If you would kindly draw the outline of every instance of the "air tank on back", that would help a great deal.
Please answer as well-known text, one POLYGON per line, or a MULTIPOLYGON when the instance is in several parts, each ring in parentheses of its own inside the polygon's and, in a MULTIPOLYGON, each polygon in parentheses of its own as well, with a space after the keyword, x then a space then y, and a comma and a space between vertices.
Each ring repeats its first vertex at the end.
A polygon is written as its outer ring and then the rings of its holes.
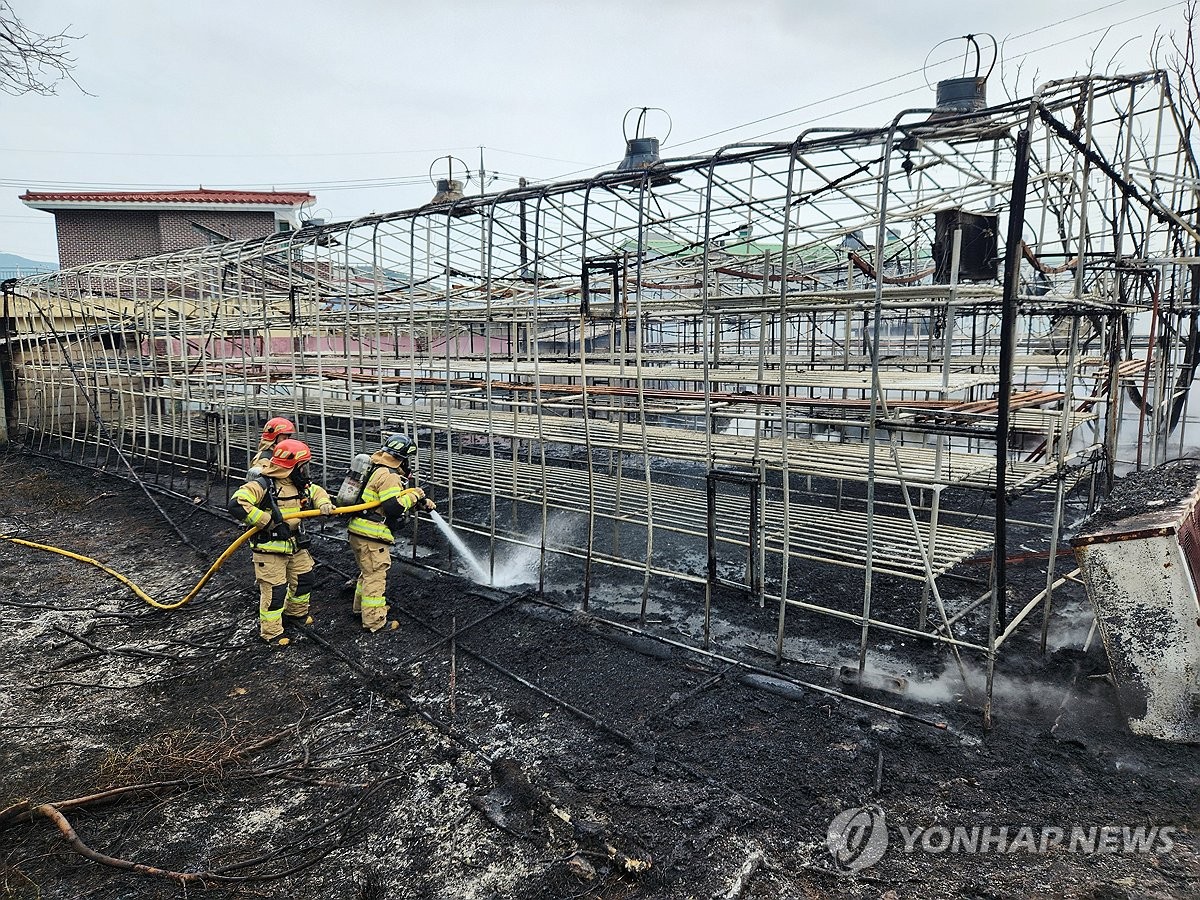
POLYGON ((336 496, 336 505, 340 507, 353 505, 360 502, 361 494, 371 467, 371 456, 361 452, 353 458, 350 468, 336 496))

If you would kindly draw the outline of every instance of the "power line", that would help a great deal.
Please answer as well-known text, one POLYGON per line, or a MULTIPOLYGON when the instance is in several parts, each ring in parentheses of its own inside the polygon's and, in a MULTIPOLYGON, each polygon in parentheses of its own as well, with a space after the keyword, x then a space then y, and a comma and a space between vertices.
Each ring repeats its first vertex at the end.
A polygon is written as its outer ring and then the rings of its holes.
MULTIPOLYGON (((374 178, 275 183, 268 187, 264 182, 242 183, 211 183, 210 187, 224 189, 302 189, 329 192, 418 186, 428 182, 427 173, 374 178)), ((475 146, 405 150, 299 154, 189 154, 123 153, 96 151, 22 151, 11 148, 0 148, 0 152, 31 152, 78 155, 180 158, 255 158, 356 157, 395 154, 447 152, 479 149, 475 146)), ((929 68, 923 67, 905 72, 784 111, 726 128, 672 145, 682 147, 786 116, 910 77, 929 68)), ((190 183, 67 182, 38 179, 0 178, 0 186, 7 187, 55 190, 133 189, 189 189, 190 183)), ((1009 57, 1004 61, 1009 62, 1181 6, 1183 0, 1177 0, 1159 8, 1009 57)), ((1115 0, 1106 5, 1035 28, 1006 39, 1007 44, 1124 4, 1130 0, 1115 0)), ((924 85, 872 99, 807 120, 802 124, 810 124, 889 100, 893 100, 924 89, 924 85)), ((578 163, 572 161, 492 147, 488 147, 494 152, 553 162, 578 163)), ((545 179, 530 179, 538 183, 562 179, 593 170, 610 163, 600 163, 545 179)), ((794 130, 797 125, 791 124, 742 139, 754 140, 794 130)), ((955 56, 931 64, 934 68, 959 57, 955 56)))
MULTIPOLYGON (((1007 61, 1017 61, 1039 52, 1104 32, 1119 25, 1123 25, 1183 5, 1179 2, 1174 2, 1162 7, 1107 25, 1009 57, 1007 61)), ((806 120, 804 124, 817 122, 887 100, 896 99, 923 90, 925 86, 917 86, 897 93, 863 102, 855 106, 845 108, 811 119, 806 120)), ((799 123, 750 136, 743 140, 755 140, 783 132, 790 132, 797 127, 799 123)))
MULTIPOLYGON (((64 155, 152 158, 204 158, 227 159, 291 159, 314 158, 338 158, 417 154, 443 153, 477 149, 477 145, 472 147, 450 147, 414 149, 316 153, 273 153, 251 154, 219 153, 165 153, 110 151, 88 151, 49 149, 0 148, 0 153, 28 153, 64 155)), ((562 162, 573 162, 566 160, 550 160, 562 162)))
MULTIPOLYGON (((929 66, 924 66, 867 85, 810 102, 790 110, 764 117, 674 144, 672 148, 682 147, 723 134, 732 132, 843 98, 876 87, 891 83, 925 71, 929 66)), ((1014 60, 1143 18, 1182 6, 1185 0, 1176 0, 1165 6, 1061 40, 1009 58, 1014 60)), ((1019 40, 1050 29, 1124 4, 1129 0, 1114 0, 1110 3, 1005 39, 1005 42, 1019 40)), ((925 89, 925 84, 917 87, 834 111, 814 119, 807 119, 804 124, 816 122, 925 89)), ((610 165, 616 161, 611 160, 537 181, 540 183, 564 179, 610 165)), ((795 124, 741 139, 752 140, 795 129, 795 124)), ((930 66, 938 66, 959 58, 955 56, 940 60, 930 66)))
MULTIPOLYGON (((450 153, 477 149, 477 145, 415 149, 338 152, 237 154, 233 153, 161 153, 143 152, 56 150, 13 148, 0 148, 0 153, 33 153, 59 155, 179 159, 270 159, 347 158, 415 154, 450 153)), ((957 55, 855 88, 805 103, 794 108, 728 127, 673 144, 673 148, 680 148, 787 116, 900 80, 955 60, 957 55)), ((1125 4, 1130 0, 1115 0, 1104 5, 1015 35, 1005 41, 1015 41, 1125 4)), ((579 161, 545 156, 489 146, 490 151, 527 158, 583 166, 579 161)), ((307 183, 313 188, 335 189, 347 184, 367 184, 367 179, 352 181, 328 181, 307 183)), ((1182 5, 1181 0, 1160 8, 1105 27, 1113 27, 1182 5)), ((608 163, 592 164, 554 178, 566 178, 608 163)), ((111 183, 111 187, 177 187, 177 185, 125 184, 111 183)), ((378 179, 380 186, 394 186, 395 179, 378 179)), ((1014 60, 1047 48, 1042 47, 1018 56, 1014 60)), ((248 185, 224 183, 220 187, 244 187, 248 185)), ((838 111, 834 114, 861 108, 862 104, 838 111)), ((770 135, 789 128, 782 127, 763 134, 770 135)), ((1066 40, 1071 41, 1095 32, 1095 30, 1066 40)), ((897 97, 904 93, 880 98, 876 102, 897 97)), ((302 182, 292 182, 292 186, 304 186, 302 182)))
MULTIPOLYGON (((936 67, 958 59, 955 55, 927 65, 822 99, 809 102, 792 109, 726 128, 672 145, 680 147, 745 128, 785 116, 877 87, 926 71, 929 65, 936 67)), ((1113 2, 1014 36, 1010 40, 1018 40, 1063 24, 1124 4, 1130 0, 1115 0, 1113 2)))
POLYGON ((558 158, 543 156, 488 146, 484 149, 493 152, 552 162, 557 162, 575 165, 583 165, 579 160, 569 160, 558 158))

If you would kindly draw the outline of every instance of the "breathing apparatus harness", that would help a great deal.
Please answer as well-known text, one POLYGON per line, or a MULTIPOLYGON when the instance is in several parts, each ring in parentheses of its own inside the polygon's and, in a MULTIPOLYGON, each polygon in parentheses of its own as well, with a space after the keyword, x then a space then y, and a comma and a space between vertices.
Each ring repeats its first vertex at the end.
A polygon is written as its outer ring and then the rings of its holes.
MULTIPOLYGON (((403 467, 394 467, 381 463, 373 463, 354 502, 358 504, 362 502, 362 495, 373 474, 380 469, 387 469, 400 477, 406 489, 415 485, 415 476, 410 472, 406 472, 403 467)), ((403 512, 389 516, 383 509, 383 505, 364 512, 363 516, 378 522, 384 522, 391 530, 397 527, 407 518, 407 513, 403 512)))
MULTIPOLYGON (((308 533, 303 520, 297 520, 295 529, 286 523, 278 501, 279 487, 279 480, 264 475, 260 470, 251 469, 249 480, 259 485, 263 492, 263 496, 257 503, 257 508, 270 512, 271 522, 270 527, 259 530, 251 539, 251 547, 272 541, 294 540, 297 549, 304 549, 311 545, 311 538, 308 533)), ((289 474, 287 480, 298 490, 299 508, 302 512, 315 508, 308 489, 312 482, 306 472, 293 469, 289 474)))
MULTIPOLYGON (((416 487, 416 475, 402 463, 396 467, 372 460, 370 455, 364 453, 355 456, 336 497, 339 506, 358 505, 362 503, 364 494, 374 474, 380 469, 386 469, 398 475, 401 479, 405 489, 416 487)), ((407 516, 407 511, 397 512, 393 509, 390 515, 384 507, 391 504, 386 503, 360 513, 360 517, 374 523, 387 525, 390 530, 399 526, 407 516)))
MULTIPOLYGON (((299 507, 301 511, 307 511, 313 509, 314 505, 309 491, 312 481, 307 472, 307 465, 301 465, 293 469, 287 478, 297 490, 299 497, 299 507)), ((296 529, 294 533, 298 549, 306 549, 311 543, 311 538, 307 530, 305 520, 298 520, 296 524, 296 529)))
POLYGON ((283 541, 292 539, 291 527, 283 520, 282 511, 278 503, 278 487, 274 480, 259 472, 254 472, 251 481, 258 484, 263 491, 263 497, 257 502, 257 507, 265 511, 269 511, 271 518, 270 526, 259 530, 250 540, 252 547, 271 541, 283 541))

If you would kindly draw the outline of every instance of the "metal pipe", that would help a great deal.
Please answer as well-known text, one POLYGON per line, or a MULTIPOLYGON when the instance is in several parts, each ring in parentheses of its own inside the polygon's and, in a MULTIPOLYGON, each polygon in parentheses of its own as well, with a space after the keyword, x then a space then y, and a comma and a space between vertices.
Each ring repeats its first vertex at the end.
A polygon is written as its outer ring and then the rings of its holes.
POLYGON ((887 412, 879 375, 879 333, 881 325, 884 280, 885 248, 887 240, 887 211, 891 158, 893 152, 896 132, 902 119, 913 114, 929 115, 934 110, 923 108, 904 110, 893 119, 886 136, 879 186, 878 211, 874 260, 875 272, 874 303, 869 348, 871 368, 871 393, 867 432, 868 448, 866 501, 867 511, 866 534, 866 566, 864 575, 862 628, 859 642, 858 667, 860 674, 865 670, 874 579, 873 574, 875 548, 874 543, 875 510, 874 505, 878 415, 881 408, 887 412))
MULTIPOLYGON (((1018 303, 1022 237, 1030 152, 1030 127, 1025 127, 1018 133, 1014 153, 1014 174, 1010 199, 1008 231, 1006 239, 1004 281, 1006 299, 1001 321, 1000 380, 996 433, 995 536, 993 555, 993 595, 988 618, 988 664, 984 718, 985 727, 990 729, 997 629, 1007 626, 1006 574, 1007 532, 1007 459, 1015 320, 1018 303)), ((1031 122, 1036 107, 1034 103, 1029 112, 1031 122)))

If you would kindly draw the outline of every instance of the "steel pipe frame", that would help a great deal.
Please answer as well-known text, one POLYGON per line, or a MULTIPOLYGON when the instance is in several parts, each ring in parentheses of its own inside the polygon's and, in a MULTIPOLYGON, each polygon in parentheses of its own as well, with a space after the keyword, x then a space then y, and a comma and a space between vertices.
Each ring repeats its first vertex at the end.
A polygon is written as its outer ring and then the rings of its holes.
MULTIPOLYGON (((61 295, 63 317, 75 315, 99 331, 101 309, 87 307, 82 313, 77 309, 91 293, 94 280, 99 280, 103 293, 105 281, 116 275, 114 292, 119 298, 127 289, 133 296, 162 296, 160 301, 139 305, 135 321, 138 333, 147 335, 152 372, 162 371, 182 391, 182 403, 169 402, 154 397, 163 390, 149 390, 137 383, 154 377, 141 368, 135 369, 133 355, 85 341, 79 345, 93 398, 99 397, 101 377, 107 380, 124 369, 130 385, 116 389, 117 399, 128 396, 132 425, 130 448, 161 471, 165 465, 170 472, 176 460, 176 452, 166 435, 182 435, 181 456, 193 457, 189 397, 200 397, 208 403, 215 374, 219 373, 219 391, 225 397, 241 392, 242 418, 246 423, 261 405, 256 400, 252 405, 249 381, 241 380, 222 359, 203 352, 197 361, 189 352, 188 294, 194 294, 202 305, 205 295, 213 298, 214 310, 227 303, 228 315, 207 320, 209 335, 230 321, 236 321, 245 303, 241 299, 257 293, 264 340, 280 328, 272 319, 272 297, 281 278, 282 282, 310 284, 319 348, 323 341, 324 316, 321 308, 319 284, 308 277, 308 270, 319 273, 324 263, 320 237, 342 235, 340 270, 342 294, 345 298, 341 332, 346 367, 350 365, 350 352, 356 353, 358 369, 374 371, 373 401, 365 388, 346 381, 345 398, 348 407, 357 406, 362 414, 371 409, 381 429, 397 420, 415 427, 415 421, 404 419, 401 407, 395 406, 399 419, 387 415, 395 399, 385 402, 390 383, 384 379, 385 359, 366 360, 365 349, 372 340, 381 348, 384 330, 396 320, 388 310, 393 288, 384 286, 381 259, 383 257, 381 230, 394 221, 408 223, 410 273, 418 270, 417 223, 433 224, 429 215, 402 213, 368 218, 339 227, 339 230, 323 229, 317 236, 294 233, 283 241, 268 239, 258 243, 222 249, 216 255, 214 267, 211 251, 186 252, 157 262, 139 262, 118 267, 92 266, 79 272, 43 279, 39 283, 70 285, 71 293, 61 295), (349 299, 357 289, 350 274, 359 247, 369 244, 372 270, 369 289, 353 302, 349 299), (370 228, 371 240, 362 245, 351 246, 351 238, 357 229, 370 228), (284 254, 286 265, 282 276, 270 272, 266 262, 284 254), (210 273, 225 270, 225 255, 232 250, 231 276, 228 280, 212 278, 210 273), (313 255, 311 264, 300 265, 297 248, 313 255), (161 355, 156 340, 148 336, 166 336, 161 355), (174 308, 170 317, 160 314, 174 308), (365 306, 359 306, 358 299, 365 298, 365 306)), ((481 318, 485 324, 508 316, 509 338, 506 357, 515 359, 521 348, 515 337, 520 322, 533 322, 526 345, 535 367, 536 443, 539 445, 542 477, 547 477, 546 446, 551 435, 546 431, 541 391, 542 376, 537 372, 542 357, 538 327, 543 289, 541 276, 536 278, 530 295, 533 303, 504 300, 497 303, 497 290, 503 270, 496 236, 500 230, 505 202, 514 198, 536 200, 534 269, 540 273, 543 264, 553 267, 556 264, 541 254, 542 204, 560 203, 558 221, 562 226, 559 231, 559 258, 563 249, 571 246, 565 224, 571 219, 567 204, 572 189, 569 186, 540 186, 534 191, 518 190, 484 199, 459 202, 470 207, 487 227, 481 227, 478 244, 481 287, 455 286, 449 266, 445 267, 440 294, 446 339, 444 366, 446 371, 445 416, 443 430, 449 448, 462 434, 451 413, 468 399, 451 392, 452 358, 456 355, 451 343, 458 323, 481 318), (482 299, 477 306, 473 291, 482 299)), ((759 355, 749 361, 759 375, 757 384, 780 392, 779 422, 784 484, 790 484, 789 455, 786 451, 791 423, 800 422, 786 407, 797 398, 789 397, 788 366, 777 363, 780 377, 776 383, 764 367, 770 358, 766 351, 766 325, 769 314, 778 317, 779 335, 771 338, 771 354, 780 362, 785 360, 792 337, 800 340, 800 322, 793 333, 790 316, 818 310, 822 307, 804 299, 806 292, 790 290, 788 267, 798 262, 785 250, 780 254, 781 273, 778 292, 763 292, 756 304, 752 294, 738 293, 739 299, 731 301, 726 295, 711 296, 709 287, 722 280, 715 268, 712 238, 715 223, 712 210, 713 194, 719 184, 722 191, 730 190, 735 182, 715 175, 726 161, 721 154, 729 154, 734 164, 750 161, 752 175, 762 174, 770 182, 775 179, 775 169, 761 168, 756 160, 770 157, 771 150, 726 148, 702 164, 707 170, 706 211, 701 217, 706 237, 699 272, 702 276, 701 294, 695 302, 695 315, 705 323, 699 362, 704 376, 698 381, 705 387, 704 414, 708 422, 715 410, 712 385, 720 380, 714 366, 728 364, 722 352, 721 327, 710 328, 710 320, 723 316, 757 317, 759 323, 759 355), (763 301, 778 299, 778 307, 763 301)), ((299 351, 287 358, 279 359, 269 346, 260 357, 246 340, 236 342, 246 371, 253 365, 276 367, 281 363, 292 373, 291 411, 295 415, 306 413, 314 399, 321 432, 322 459, 329 459, 333 444, 326 424, 333 421, 330 401, 338 395, 324 377, 332 361, 318 348, 313 361, 317 369, 316 383, 309 384, 299 375, 308 368, 307 344, 299 321, 289 321, 285 329, 299 351)), ((621 366, 632 363, 636 374, 636 408, 628 407, 640 424, 631 448, 642 457, 647 496, 654 490, 647 416, 658 413, 648 405, 644 387, 648 359, 643 328, 650 314, 668 315, 672 309, 682 309, 679 300, 656 300, 643 296, 650 281, 645 255, 638 254, 634 277, 635 292, 634 348, 632 353, 623 345, 619 356, 621 366)), ((56 363, 48 345, 36 345, 35 356, 41 354, 45 388, 54 393, 53 401, 39 405, 40 414, 48 417, 32 430, 40 447, 60 437, 85 456, 87 447, 93 440, 93 423, 79 416, 73 400, 79 388, 53 375, 56 363)), ((436 299, 432 291, 417 286, 416 279, 410 277, 403 289, 407 300, 409 396, 416 400, 416 329, 423 325, 430 338, 435 327, 434 313, 428 307, 422 312, 420 296, 436 299)), ((878 282, 873 290, 875 327, 872 353, 872 399, 878 397, 886 409, 880 383, 879 330, 883 310, 931 308, 939 304, 914 298, 886 300, 903 296, 878 282)), ((784 181, 782 221, 785 249, 794 230, 791 222, 794 170, 798 153, 803 153, 805 161, 826 147, 853 160, 847 151, 849 145, 839 145, 835 139, 808 142, 802 138, 788 145, 789 173, 784 181)), ((484 369, 486 374, 484 398, 486 422, 493 423, 493 408, 505 401, 494 392, 492 326, 485 328, 484 369)), ((642 175, 637 200, 624 205, 636 212, 633 230, 639 246, 655 225, 646 215, 650 173, 642 175)), ((470 244, 469 227, 459 235, 456 221, 449 214, 446 217, 440 256, 447 261, 455 258, 470 244)), ((236 438, 228 404, 221 405, 220 470, 230 470, 236 438)), ((614 244, 614 237, 623 234, 621 203, 611 205, 615 225, 609 230, 588 231, 586 201, 581 231, 584 249, 589 239, 614 244)), ((581 319, 578 321, 580 386, 586 388, 597 377, 589 371, 588 337, 598 330, 581 319)), ((582 391, 585 419, 581 424, 587 446, 588 466, 592 468, 592 423, 597 415, 618 415, 619 407, 604 409, 594 405, 587 406, 588 391, 582 391)), ((885 213, 889 190, 885 178, 878 208, 876 260, 885 257, 884 245, 886 243, 885 213)), ((755 196, 753 188, 726 209, 769 212, 771 200, 755 196)), ((1134 80, 1108 81, 1100 78, 1087 83, 1101 88, 1090 92, 1095 95, 1115 96, 1118 90, 1130 90, 1133 95, 1134 80)), ((1167 373, 1179 364, 1170 355, 1162 356, 1154 374, 1160 397, 1167 382, 1167 373)), ((647 550, 641 564, 644 598, 647 592, 653 557, 653 526, 648 529, 647 550)), ((832 293, 835 317, 839 310, 852 311, 865 309, 865 302, 846 300, 847 292, 832 293)), ((496 442, 489 441, 490 472, 489 495, 493 506, 500 486, 496 483, 496 442)), ((769 426, 771 421, 756 422, 751 466, 761 466, 763 426, 769 426)), ((587 196, 603 187, 610 195, 613 181, 600 176, 574 186, 577 193, 581 186, 587 196)), ((450 510, 453 511, 454 453, 446 454, 447 484, 451 491, 450 510)), ((1055 465, 1062 471, 1067 440, 1060 428, 1055 465)), ((786 606, 787 579, 782 580, 779 635, 782 635, 786 606)), ((1064 88, 1054 103, 1066 107, 1071 96, 1078 96, 1078 82, 1073 90, 1064 88)), ((774 263, 768 253, 763 256, 763 288, 767 286, 774 263)), ((879 139, 881 132, 877 130, 871 136, 858 130, 849 132, 860 139, 859 147, 879 139)), ((495 516, 493 514, 489 532, 490 556, 494 559, 497 538, 495 516)), ((930 195, 936 199, 952 196, 958 188, 941 186, 930 195)), ((543 502, 541 552, 546 550, 546 516, 549 507, 543 502)), ((696 171, 695 164, 670 164, 663 171, 696 171)), ((1075 298, 1080 298, 1085 267, 1077 267, 1075 298)), ((355 416, 347 417, 352 449, 356 432, 355 416)), ((929 197, 910 206, 913 211, 929 209, 929 197)), ((992 189, 982 181, 996 182, 995 176, 984 176, 977 186, 985 192, 992 189)), ((701 214, 691 212, 670 221, 686 223, 701 214)), ((1131 155, 1127 148, 1123 162, 1126 176, 1131 170, 1131 155)), ((872 623, 869 615, 862 616, 863 637, 872 623)), ((706 446, 712 448, 712 428, 704 429, 706 446)), ((609 359, 616 361, 616 341, 610 341, 609 359)), ((1176 170, 1173 183, 1183 186, 1185 180, 1176 170)), ((1067 363, 1068 382, 1075 372, 1075 364, 1067 363)), ((513 439, 512 452, 515 459, 521 439, 513 439)), ((431 339, 428 360, 433 364, 436 360, 431 339)), ((1152 441, 1158 439, 1161 423, 1157 421, 1152 441)), ((428 269, 434 257, 428 253, 423 256, 428 269)), ((873 516, 876 503, 868 503, 868 513, 873 516)), ((1100 305, 1099 312, 1107 314, 1111 306, 1100 305)), ((587 507, 594 510, 594 489, 587 507)), ((1018 104, 1006 108, 1015 114, 1020 108, 1018 104)), ((966 127, 986 130, 984 123, 966 127)), ((510 403, 512 415, 517 416, 518 407, 510 403)), ((791 490, 782 494, 786 506, 791 490)), ((781 553, 784 561, 791 555, 786 549, 781 553)), ((778 158, 781 145, 772 145, 778 158)), ((821 173, 819 165, 806 170, 821 173)), ((1064 399, 1061 409, 1066 413, 1068 401, 1064 399)), ((1080 217, 1082 223, 1088 218, 1085 210, 1080 217)), ((624 423, 624 414, 618 416, 618 423, 624 423)), ((625 466, 617 466, 618 476, 625 466)), ((851 362, 847 354, 844 359, 847 365, 851 362)), ((624 448, 624 437, 617 444, 624 448)), ((948 366, 943 366, 943 373, 948 374, 948 366)), ((809 332, 815 341, 816 331, 809 332)))

